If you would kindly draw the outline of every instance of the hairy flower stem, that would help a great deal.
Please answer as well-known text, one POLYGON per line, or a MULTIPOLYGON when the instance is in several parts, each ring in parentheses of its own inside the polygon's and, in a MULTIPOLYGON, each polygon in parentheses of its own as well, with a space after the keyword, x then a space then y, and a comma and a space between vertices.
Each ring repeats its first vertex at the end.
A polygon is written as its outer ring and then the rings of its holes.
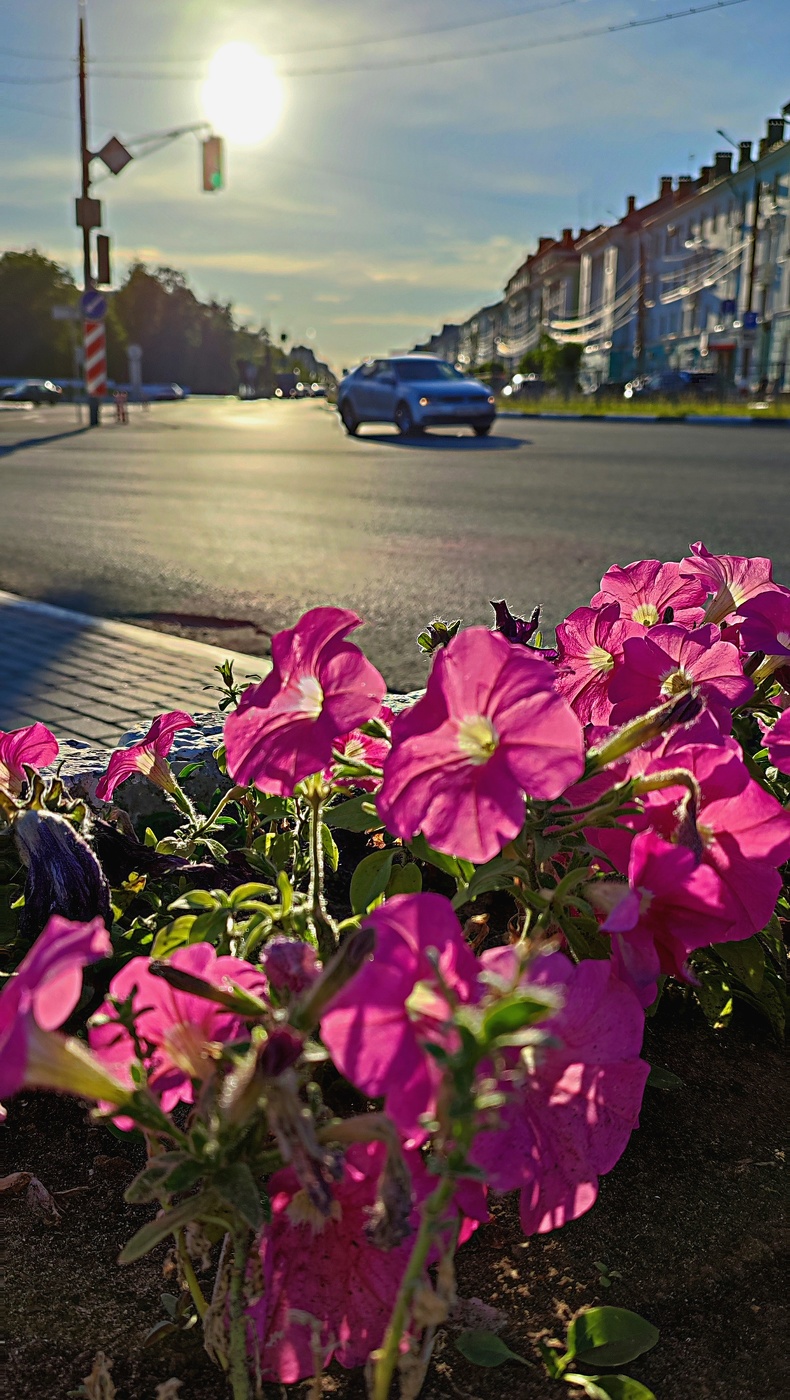
POLYGON ((200 836, 210 831, 229 802, 238 800, 247 792, 243 786, 234 786, 222 795, 217 805, 210 815, 199 823, 194 834, 200 836))
POLYGON ((323 794, 314 790, 309 794, 310 812, 310 883, 308 896, 311 913, 311 921, 318 947, 319 955, 325 965, 337 950, 337 939, 335 929, 327 913, 324 900, 324 857, 321 833, 323 805, 323 794))
POLYGON ((419 1230, 383 1343, 376 1357, 374 1373, 372 1400, 389 1400, 390 1389, 398 1359, 401 1340, 406 1327, 413 1295, 423 1276, 433 1240, 447 1206, 452 1197, 456 1184, 455 1173, 450 1173, 440 1183, 424 1205, 419 1230))
POLYGON ((252 1394, 247 1352, 247 1320, 244 1307, 244 1284, 249 1240, 247 1230, 233 1230, 232 1235, 233 1258, 231 1269, 229 1296, 229 1379, 234 1400, 251 1400, 252 1394))
POLYGON ((182 1227, 175 1232, 176 1244, 181 1270, 198 1314, 202 1321, 207 1311, 208 1307, 186 1247, 184 1231, 182 1227))

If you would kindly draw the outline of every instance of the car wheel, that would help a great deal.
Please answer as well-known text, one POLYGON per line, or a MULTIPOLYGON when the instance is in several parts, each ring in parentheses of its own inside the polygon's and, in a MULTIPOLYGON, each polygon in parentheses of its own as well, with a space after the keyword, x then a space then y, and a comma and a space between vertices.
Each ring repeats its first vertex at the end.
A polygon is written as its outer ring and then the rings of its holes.
POLYGON ((394 422, 400 434, 404 436, 413 434, 416 430, 414 421, 410 410, 407 403, 401 401, 396 407, 394 415, 394 422))
POLYGON ((485 424, 479 424, 473 425, 473 430, 476 436, 481 437, 485 436, 490 432, 492 425, 490 422, 485 424))
POLYGON ((339 407, 338 411, 344 426, 347 433, 352 436, 357 434, 360 424, 348 400, 344 400, 339 407))

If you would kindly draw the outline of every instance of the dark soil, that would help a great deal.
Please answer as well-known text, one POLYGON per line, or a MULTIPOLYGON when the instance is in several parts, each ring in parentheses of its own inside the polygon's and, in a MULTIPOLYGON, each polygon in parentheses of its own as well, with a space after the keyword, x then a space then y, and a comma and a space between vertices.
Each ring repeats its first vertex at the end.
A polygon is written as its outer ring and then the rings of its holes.
MULTIPOLYGON (((535 1340, 563 1336, 569 1317, 583 1305, 606 1303, 632 1308, 659 1326, 661 1337, 655 1350, 624 1369, 654 1390, 659 1400, 783 1400, 790 1395, 790 1373, 782 1341, 785 1298, 781 1131, 787 1117, 782 1056, 759 1024, 741 1019, 723 1035, 709 1030, 694 1006, 678 998, 648 1030, 646 1057, 680 1076, 684 1085, 671 1091, 647 1090, 641 1125, 616 1169, 602 1183, 599 1201, 588 1215, 557 1233, 523 1241, 513 1198, 496 1203, 493 1220, 459 1253, 459 1291, 504 1311, 508 1320, 503 1335, 514 1350, 536 1361, 535 1340), (621 1274, 605 1290, 596 1260, 621 1274)), ((63 1218, 59 1227, 48 1226, 32 1213, 23 1196, 3 1197, 8 1274, 4 1292, 9 1340, 9 1392, 18 1400, 60 1400, 79 1388, 98 1350, 111 1357, 119 1400, 155 1400, 157 1386, 174 1376, 183 1381, 178 1400, 223 1400, 224 1382, 203 1351, 198 1328, 144 1347, 145 1333, 164 1315, 159 1294, 178 1289, 162 1272, 165 1249, 124 1269, 115 1264, 119 1250, 146 1216, 123 1202, 123 1190, 140 1163, 136 1145, 90 1125, 84 1105, 47 1095, 29 1093, 10 1105, 4 1172, 31 1170, 52 1193, 87 1185, 90 1191, 56 1197, 63 1218)), ((564 1400, 568 1386, 550 1381, 540 1365, 483 1371, 463 1360, 447 1331, 440 1336, 423 1400, 506 1400, 564 1400)), ((340 1400, 362 1400, 362 1378, 333 1369, 323 1389, 340 1400)), ((267 1386, 267 1400, 290 1393, 280 1386, 267 1386)))

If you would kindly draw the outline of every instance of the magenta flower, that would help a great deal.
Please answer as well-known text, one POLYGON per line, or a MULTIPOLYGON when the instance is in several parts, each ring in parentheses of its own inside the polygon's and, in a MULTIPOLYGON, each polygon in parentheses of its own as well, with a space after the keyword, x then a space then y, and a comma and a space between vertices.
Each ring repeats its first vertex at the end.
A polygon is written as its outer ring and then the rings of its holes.
POLYGON ((766 736, 766 743, 771 764, 784 773, 790 774, 790 709, 787 709, 779 718, 766 736))
POLYGON ((268 940, 261 954, 261 961, 268 983, 281 1000, 287 1001, 301 996, 320 977, 321 965, 313 948, 304 942, 278 935, 268 940))
POLYGON ((99 918, 87 923, 71 922, 58 916, 53 916, 11 977, 6 981, 0 994, 0 1096, 5 1097, 14 1093, 25 1084, 51 1086, 51 1077, 46 1074, 46 1038, 39 1033, 54 1031, 66 1021, 76 1006, 82 990, 82 974, 85 966, 109 955, 111 951, 109 934, 99 918))
POLYGON ((25 765, 37 769, 52 763, 58 755, 59 747, 54 735, 40 722, 8 733, 0 731, 0 789, 14 798, 19 795, 26 780, 25 765))
POLYGON ((679 564, 674 562, 663 563, 657 560, 641 560, 626 566, 613 566, 602 577, 600 591, 591 599, 591 607, 598 608, 612 602, 619 603, 623 617, 647 628, 662 622, 667 608, 673 609, 673 622, 686 626, 694 626, 702 621, 706 591, 698 579, 681 577, 679 564))
MULTIPOLYGON (((552 1040, 539 1048, 520 1077, 517 1052, 506 1052, 507 1074, 502 1087, 507 1096, 496 1127, 478 1134, 471 1158, 483 1171, 493 1191, 520 1190, 520 1219, 526 1235, 553 1230, 589 1210, 597 1196, 599 1176, 611 1170, 623 1152, 637 1121, 649 1067, 640 1057, 645 1016, 632 992, 615 977, 610 962, 587 960, 576 966, 560 952, 539 957, 530 967, 523 984, 556 991, 561 999, 561 1008, 539 1024, 552 1040)), ((481 963, 510 982, 516 970, 513 949, 501 948, 482 955, 481 963)))
MULTIPOLYGON (((390 743, 387 739, 366 735, 359 727, 335 740, 333 747, 335 752, 341 753, 346 759, 366 763, 373 767, 381 768, 390 750, 390 743)), ((357 777, 337 778, 333 776, 333 769, 331 764, 324 770, 323 777, 326 784, 342 788, 358 788, 368 792, 375 792, 380 785, 380 780, 372 777, 357 777)), ((387 706, 382 706, 376 718, 390 727, 395 715, 387 706)))
POLYGON ((581 774, 583 763, 582 727, 563 697, 556 692, 553 668, 528 649, 513 646, 501 635, 476 626, 461 633, 435 655, 424 697, 393 723, 393 747, 384 765, 384 782, 376 803, 381 817, 392 834, 408 841, 420 831, 436 849, 471 861, 486 862, 522 830, 525 792, 535 799, 554 799, 581 774))
POLYGON ((254 785, 271 795, 290 796, 301 779, 326 769, 337 741, 377 713, 386 689, 384 680, 355 644, 343 639, 346 633, 362 624, 355 612, 321 606, 305 613, 293 628, 277 633, 272 640, 272 670, 263 682, 245 690, 236 711, 226 718, 225 737, 228 771, 237 782, 254 785))
POLYGON ((675 625, 658 625, 643 636, 626 639, 623 650, 623 663, 612 680, 609 693, 613 704, 611 722, 618 726, 658 705, 698 686, 709 712, 723 731, 730 733, 732 710, 750 697, 754 688, 751 681, 745 677, 738 649, 731 643, 720 641, 718 628, 706 625, 691 632, 675 625))
POLYGON ((692 849, 668 843, 651 829, 638 834, 632 841, 628 871, 629 889, 604 922, 603 929, 611 934, 613 965, 618 976, 632 989, 645 1009, 656 999, 658 978, 662 972, 687 981, 686 962, 692 950, 725 940, 731 925, 732 911, 725 889, 714 868, 698 860, 692 849))
POLYGON ((778 586, 772 583, 772 567, 770 559, 763 557, 753 558, 711 554, 700 541, 691 546, 692 556, 681 561, 679 567, 681 577, 690 581, 696 581, 704 587, 709 597, 704 617, 706 623, 720 624, 738 614, 743 603, 760 593, 772 590, 778 586))
MULTIPOLYGON (((151 974, 146 956, 131 959, 111 981, 108 1000, 103 1003, 89 1028, 89 1042, 94 1055, 124 1083, 132 1084, 130 1064, 136 1059, 135 1046, 126 1028, 118 1022, 115 1006, 130 1000, 138 1039, 147 1048, 145 1061, 151 1091, 158 1096, 166 1113, 178 1102, 194 1102, 194 1084, 212 1077, 224 1043, 246 1036, 248 1022, 238 1014, 199 996, 175 989, 162 978, 151 974)), ((217 956, 211 944, 201 943, 176 950, 168 962, 173 966, 229 991, 235 983, 258 996, 264 996, 267 982, 260 970, 233 956, 217 956)))
POLYGON ((582 607, 573 611, 556 629, 559 656, 556 683, 557 688, 565 697, 582 723, 607 724, 611 712, 610 686, 617 667, 622 663, 624 642, 629 638, 642 635, 642 628, 625 619, 617 602, 610 602, 601 607, 582 607))
POLYGON ((140 773, 165 791, 171 793, 176 790, 176 784, 166 758, 171 748, 175 734, 181 730, 194 727, 195 720, 185 712, 175 711, 158 716, 153 722, 148 732, 140 742, 125 749, 116 750, 111 756, 107 771, 97 784, 96 795, 100 800, 109 802, 117 786, 135 773, 140 773))
POLYGON ((759 668, 759 674, 769 674, 790 661, 790 591, 776 586, 772 591, 759 594, 746 601, 740 609, 740 635, 742 644, 748 652, 763 651, 766 659, 759 668))
POLYGON ((339 1070, 360 1090, 372 1097, 386 1096, 386 1110, 406 1138, 416 1142, 425 1138, 421 1117, 434 1111, 441 1072, 435 1060, 424 1049, 426 1042, 453 1049, 456 1042, 450 1023, 452 1011, 441 983, 462 1003, 475 999, 479 964, 465 941, 457 918, 448 900, 434 893, 394 896, 367 916, 364 924, 375 929, 375 953, 330 1004, 321 1021, 321 1036, 339 1070), (442 983, 427 953, 435 949, 442 983))

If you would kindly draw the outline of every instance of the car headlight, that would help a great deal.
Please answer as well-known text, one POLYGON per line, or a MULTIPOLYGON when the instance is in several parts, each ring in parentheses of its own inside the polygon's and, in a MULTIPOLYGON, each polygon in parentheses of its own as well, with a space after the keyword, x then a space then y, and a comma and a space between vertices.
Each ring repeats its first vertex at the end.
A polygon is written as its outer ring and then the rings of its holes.
POLYGON ((489 395, 487 400, 489 404, 495 404, 495 397, 490 395, 489 395))
POLYGON ((429 399, 423 395, 419 400, 419 405, 424 407, 429 405, 429 399))

